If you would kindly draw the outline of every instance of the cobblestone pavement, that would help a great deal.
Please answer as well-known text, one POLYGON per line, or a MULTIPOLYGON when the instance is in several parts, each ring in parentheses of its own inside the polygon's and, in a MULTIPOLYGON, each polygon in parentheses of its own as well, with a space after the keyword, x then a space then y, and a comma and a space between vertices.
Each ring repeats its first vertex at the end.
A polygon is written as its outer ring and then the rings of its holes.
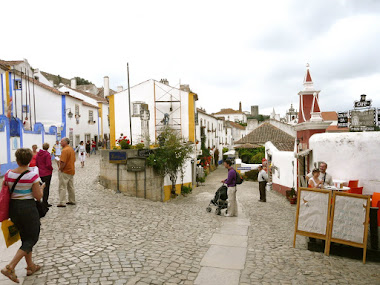
MULTIPOLYGON (((44 266, 38 274, 25 278, 24 284, 193 284, 200 270, 200 262, 210 246, 208 242, 226 218, 207 213, 205 209, 216 190, 221 185, 220 180, 226 176, 226 170, 220 168, 209 176, 205 185, 194 189, 193 193, 185 197, 181 196, 172 201, 164 203, 146 201, 142 199, 127 197, 100 186, 96 181, 99 170, 98 156, 92 156, 87 160, 84 168, 77 167, 75 182, 77 205, 64 208, 57 208, 58 196, 57 170, 54 171, 50 202, 54 205, 42 222, 40 239, 34 250, 35 262, 44 266)), ((364 266, 360 260, 354 260, 332 256, 326 257, 321 253, 307 251, 305 238, 298 237, 296 249, 292 248, 295 208, 288 203, 284 197, 272 192, 268 192, 267 203, 258 203, 258 183, 246 182, 239 187, 237 198, 243 206, 246 217, 250 219, 248 250, 245 268, 241 273, 240 284, 380 284, 379 273, 379 264, 369 262, 364 266)))
POLYGON ((326 256, 320 252, 312 252, 307 250, 307 238, 297 235, 296 248, 293 248, 293 241, 296 206, 291 204, 281 195, 273 191, 267 192, 267 203, 258 202, 259 197, 258 184, 248 183, 244 186, 251 185, 251 189, 245 189, 239 192, 239 199, 245 209, 245 214, 250 221, 248 249, 246 266, 241 275, 240 284, 340 284, 380 284, 380 264, 371 262, 363 264, 362 260, 358 260, 334 256, 326 256))

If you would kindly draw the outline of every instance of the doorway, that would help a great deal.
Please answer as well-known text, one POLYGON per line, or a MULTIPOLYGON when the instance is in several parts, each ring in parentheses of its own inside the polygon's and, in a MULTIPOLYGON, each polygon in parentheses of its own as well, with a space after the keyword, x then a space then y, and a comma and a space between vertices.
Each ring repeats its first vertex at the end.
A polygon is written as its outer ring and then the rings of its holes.
POLYGON ((78 146, 80 142, 80 135, 75 135, 75 148, 78 147, 78 146))

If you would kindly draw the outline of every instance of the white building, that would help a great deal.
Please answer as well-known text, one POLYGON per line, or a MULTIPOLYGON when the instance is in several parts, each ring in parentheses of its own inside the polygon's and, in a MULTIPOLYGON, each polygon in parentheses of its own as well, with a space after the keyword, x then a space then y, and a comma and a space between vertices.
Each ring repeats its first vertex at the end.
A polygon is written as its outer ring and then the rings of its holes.
POLYGON ((242 111, 241 104, 240 102, 239 104, 239 110, 235 110, 231 108, 222 109, 218 112, 211 115, 213 115, 216 117, 220 118, 224 118, 226 121, 230 121, 239 123, 247 123, 247 115, 246 113, 242 111))
MULTIPOLYGON (((188 85, 182 85, 178 88, 170 86, 167 80, 158 81, 151 79, 130 87, 130 100, 129 102, 128 90, 123 90, 115 94, 108 95, 110 107, 110 126, 111 148, 116 145, 116 139, 123 135, 131 139, 133 145, 140 143, 158 144, 158 137, 162 129, 166 126, 178 131, 185 140, 191 142, 195 143, 195 111, 197 98, 197 94, 190 91, 188 85)), ((186 164, 186 169, 185 176, 183 181, 185 185, 195 187, 195 167, 194 160, 196 157, 196 150, 194 146, 194 152, 192 156, 193 162, 190 159, 186 164)), ((169 177, 165 177, 164 184, 165 200, 170 199, 171 183, 169 177)), ((181 183, 177 181, 176 188, 179 194, 181 183)))

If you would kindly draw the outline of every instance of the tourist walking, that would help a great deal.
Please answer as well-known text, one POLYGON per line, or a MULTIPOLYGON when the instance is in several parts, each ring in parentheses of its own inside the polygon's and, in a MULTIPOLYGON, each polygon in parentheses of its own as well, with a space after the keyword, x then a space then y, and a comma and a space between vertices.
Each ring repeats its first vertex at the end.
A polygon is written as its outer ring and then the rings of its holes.
POLYGON ((43 201, 47 207, 51 207, 52 205, 48 203, 49 193, 53 169, 52 164, 50 153, 48 152, 49 146, 48 142, 43 144, 43 149, 42 149, 37 153, 36 162, 36 166, 38 167, 39 171, 39 175, 41 179, 45 184, 45 186, 43 194, 43 201))
POLYGON ((15 267, 24 256, 27 264, 27 276, 31 276, 42 267, 33 263, 32 256, 32 249, 39 239, 40 229, 40 219, 36 204, 34 199, 40 200, 42 198, 44 185, 40 186, 40 179, 38 174, 29 171, 29 164, 33 156, 32 151, 26 148, 19 148, 15 154, 18 168, 8 171, 5 176, 4 180, 8 185, 11 190, 11 198, 9 208, 9 217, 18 229, 21 239, 21 246, 11 261, 1 272, 4 275, 14 282, 20 283, 15 273, 15 267))
POLYGON ((81 141, 79 146, 77 147, 75 151, 78 152, 78 157, 81 164, 82 169, 84 167, 84 163, 86 159, 86 146, 85 148, 84 143, 85 142, 81 141))
POLYGON ((75 164, 75 153, 72 147, 69 146, 70 140, 67 138, 63 138, 61 141, 62 150, 60 158, 60 162, 58 175, 59 179, 59 199, 60 201, 57 207, 66 207, 65 204, 72 205, 76 205, 75 196, 74 186, 75 164), (66 190, 68 193, 68 202, 66 203, 66 190))
POLYGON ((37 147, 38 148, 36 144, 32 145, 32 150, 33 156, 31 161, 30 162, 29 167, 35 167, 36 165, 37 147))
POLYGON ((57 140, 55 145, 53 146, 52 150, 52 154, 56 160, 58 168, 59 166, 59 156, 60 158, 62 148, 59 141, 57 140))
POLYGON ((230 217, 237 216, 238 214, 238 208, 236 198, 236 190, 237 192, 236 185, 236 172, 231 165, 233 165, 231 161, 227 159, 224 163, 225 168, 229 169, 228 170, 228 175, 227 179, 221 181, 227 185, 228 189, 227 191, 228 199, 227 213, 225 213, 225 216, 230 217))
POLYGON ((261 164, 258 168, 259 172, 258 177, 259 186, 260 198, 259 202, 266 202, 266 185, 268 180, 268 176, 265 170, 264 170, 262 165, 261 164))
POLYGON ((96 156, 96 146, 97 148, 96 143, 93 139, 92 141, 92 146, 90 155, 91 154, 93 154, 93 152, 96 156))
POLYGON ((86 152, 89 158, 91 150, 91 145, 90 141, 87 141, 85 147, 86 152))

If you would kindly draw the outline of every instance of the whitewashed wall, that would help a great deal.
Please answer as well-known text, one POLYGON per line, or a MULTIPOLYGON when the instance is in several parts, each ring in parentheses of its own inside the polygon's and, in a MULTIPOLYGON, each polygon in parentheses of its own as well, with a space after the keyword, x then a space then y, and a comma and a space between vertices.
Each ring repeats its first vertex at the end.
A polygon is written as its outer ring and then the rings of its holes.
MULTIPOLYGON (((151 142, 155 141, 156 132, 155 111, 155 96, 158 101, 161 97, 167 98, 166 93, 171 93, 177 98, 181 97, 181 107, 179 111, 181 112, 181 119, 182 137, 189 138, 189 125, 188 102, 189 93, 153 80, 148 80, 130 88, 131 100, 131 108, 133 111, 133 102, 140 102, 148 104, 150 113, 149 130, 149 134, 151 142)), ((115 105, 115 135, 117 139, 122 133, 130 138, 129 113, 128 90, 124 90, 114 95, 115 105)), ((135 144, 141 142, 141 121, 139 116, 132 116, 132 125, 133 143, 135 144)), ((170 103, 158 103, 162 112, 169 112, 170 103)), ((176 109, 179 105, 179 103, 173 103, 173 109, 176 109)), ((162 116, 161 112, 157 111, 157 117, 162 116)), ((160 99, 164 101, 168 99, 160 99)))
POLYGON ((23 147, 32 149, 32 145, 36 144, 38 146, 38 150, 42 148, 43 141, 42 143, 42 134, 36 134, 25 132, 24 131, 23 140, 23 147))
MULTIPOLYGON (((44 138, 44 142, 49 144, 49 150, 47 151, 51 152, 52 148, 56 141, 56 135, 49 135, 45 134, 44 138)), ((41 147, 42 149, 42 146, 41 147)))
POLYGON ((333 179, 352 180, 359 180, 359 186, 363 186, 363 194, 370 194, 374 192, 380 192, 380 132, 352 132, 348 133, 333 133, 315 134, 310 138, 309 145, 312 150, 312 163, 320 161, 325 161, 328 165, 327 172, 332 175, 333 179))
POLYGON ((110 131, 110 127, 108 122, 109 110, 109 104, 102 103, 102 120, 101 124, 103 125, 103 134, 107 134, 108 138, 109 137, 110 131))
POLYGON ((93 107, 84 106, 81 101, 75 98, 66 95, 66 136, 69 137, 70 129, 74 130, 73 131, 73 146, 76 146, 75 136, 78 135, 80 136, 80 140, 85 140, 85 135, 90 133, 91 139, 98 135, 98 117, 97 108, 93 107), (79 113, 81 116, 79 119, 79 124, 76 123, 75 112, 75 104, 79 105, 79 113), (89 117, 89 110, 93 110, 93 116, 95 123, 91 124, 88 123, 89 117), (67 115, 69 111, 69 107, 73 115, 71 119, 67 115))
POLYGON ((297 186, 296 179, 296 172, 297 164, 294 152, 286 151, 280 151, 270 142, 265 143, 266 158, 268 159, 268 152, 272 157, 272 183, 278 184, 284 186, 291 188, 297 186))
POLYGON ((1 148, 0 155, 0 164, 4 164, 7 163, 7 144, 6 131, 7 131, 6 127, 5 127, 3 132, 0 132, 0 144, 1 148))
POLYGON ((66 86, 63 86, 59 88, 59 91, 63 92, 61 93, 69 92, 70 95, 82 100, 90 104, 98 106, 98 101, 85 95, 70 88, 66 86))

